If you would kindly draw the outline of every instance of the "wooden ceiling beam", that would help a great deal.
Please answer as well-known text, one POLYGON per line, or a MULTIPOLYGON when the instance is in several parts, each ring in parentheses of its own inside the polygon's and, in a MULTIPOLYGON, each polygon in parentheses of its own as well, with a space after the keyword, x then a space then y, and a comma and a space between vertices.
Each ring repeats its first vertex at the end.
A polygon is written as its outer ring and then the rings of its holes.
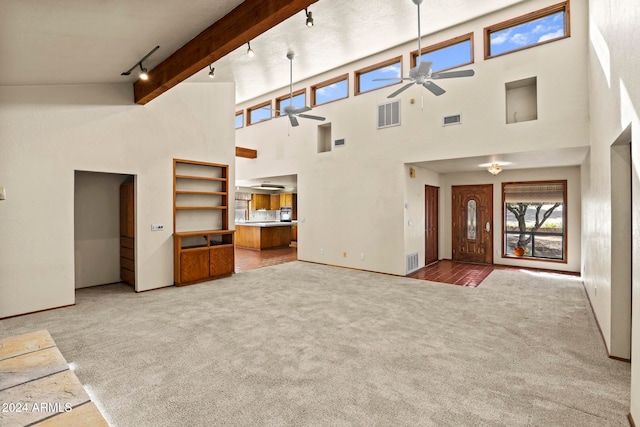
MULTIPOLYGON (((149 72, 150 79, 146 81, 140 79, 134 83, 134 99, 137 104, 144 105, 199 71, 221 58, 319 0, 246 0, 228 14, 203 31, 149 72)), ((300 21, 301 29, 304 25, 304 20, 300 21)))

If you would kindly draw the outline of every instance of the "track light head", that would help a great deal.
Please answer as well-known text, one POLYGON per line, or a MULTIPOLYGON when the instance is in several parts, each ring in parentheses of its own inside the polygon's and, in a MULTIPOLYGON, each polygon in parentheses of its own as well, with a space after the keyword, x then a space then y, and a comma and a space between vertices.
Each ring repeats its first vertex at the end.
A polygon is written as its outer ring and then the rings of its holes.
POLYGON ((215 67, 214 69, 211 65, 209 66, 210 70, 209 74, 208 74, 211 79, 213 79, 215 75, 215 67))
POLYGON ((250 57, 254 57, 255 53, 251 48, 250 43, 249 41, 248 44, 247 55, 250 57))
POLYGON ((149 76, 148 75, 147 69, 142 66, 142 62, 141 62, 137 65, 139 65, 141 71, 139 75, 139 78, 142 80, 148 80, 149 76))
POLYGON ((312 12, 308 11, 306 7, 305 9, 306 17, 307 17, 306 22, 306 26, 309 27, 313 27, 314 23, 312 15, 312 12))

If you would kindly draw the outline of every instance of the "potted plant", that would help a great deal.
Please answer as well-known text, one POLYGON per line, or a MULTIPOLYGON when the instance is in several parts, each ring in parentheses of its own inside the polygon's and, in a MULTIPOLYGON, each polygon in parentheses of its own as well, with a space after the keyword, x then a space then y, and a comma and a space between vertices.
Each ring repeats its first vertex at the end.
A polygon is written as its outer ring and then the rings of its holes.
POLYGON ((524 247, 518 246, 514 248, 514 254, 519 257, 524 255, 525 251, 524 247))

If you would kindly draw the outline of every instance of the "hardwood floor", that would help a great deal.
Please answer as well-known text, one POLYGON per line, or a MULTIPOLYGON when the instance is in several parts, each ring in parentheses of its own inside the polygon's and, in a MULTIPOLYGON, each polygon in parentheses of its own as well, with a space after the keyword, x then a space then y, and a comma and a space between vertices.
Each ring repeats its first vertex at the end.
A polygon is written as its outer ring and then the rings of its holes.
POLYGON ((238 273, 264 267, 295 261, 297 260, 297 246, 279 249, 261 250, 254 250, 238 248, 236 246, 235 255, 235 272, 238 273))
MULTIPOLYGON (((477 287, 493 270, 507 270, 512 269, 530 271, 545 271, 559 274, 580 275, 577 273, 565 272, 490 264, 478 264, 464 263, 447 260, 441 260, 408 275, 405 277, 470 287, 477 287)), ((297 260, 297 246, 287 248, 266 250, 259 251, 239 248, 235 248, 235 272, 238 273, 264 267, 290 262, 297 260)))
POLYGON ((579 275, 578 273, 565 272, 528 268, 489 264, 476 264, 464 263, 447 260, 441 260, 406 276, 412 278, 471 287, 478 287, 486 277, 494 270, 507 270, 544 271, 560 274, 579 275))

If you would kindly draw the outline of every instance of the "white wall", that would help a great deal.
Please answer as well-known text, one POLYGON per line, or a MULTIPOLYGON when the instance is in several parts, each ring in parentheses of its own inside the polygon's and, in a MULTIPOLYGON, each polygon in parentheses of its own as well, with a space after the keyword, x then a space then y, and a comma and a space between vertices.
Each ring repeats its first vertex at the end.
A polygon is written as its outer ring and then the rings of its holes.
POLYGON ((75 171, 74 205, 75 279, 75 289, 80 288, 118 282, 120 281, 120 221, 119 212, 120 195, 119 187, 130 175, 100 173, 81 171, 75 171))
MULTIPOLYGON (((618 288, 619 283, 612 282, 612 269, 615 262, 612 258, 612 173, 611 166, 617 162, 611 159, 612 146, 630 125, 632 141, 631 168, 632 193, 631 197, 632 223, 632 289, 633 295, 632 318, 632 339, 631 354, 640 354, 640 266, 638 255, 640 251, 640 222, 637 217, 640 210, 640 149, 637 139, 633 137, 640 125, 640 80, 637 73, 640 68, 640 47, 637 35, 637 24, 640 20, 640 11, 635 0, 619 0, 615 2, 605 2, 589 0, 589 18, 590 26, 588 51, 589 79, 591 156, 582 166, 585 170, 583 182, 583 241, 587 242, 582 269, 585 284, 610 353, 615 356, 626 357, 618 353, 621 346, 616 340, 616 333, 625 321, 618 318, 620 312, 624 312, 630 301, 620 301, 616 295, 627 290, 618 288)), ((631 395, 631 414, 637 424, 640 419, 640 365, 632 362, 631 395)))
POLYGON ((444 203, 444 210, 441 216, 444 220, 441 239, 444 249, 442 258, 451 258, 452 254, 451 193, 451 185, 493 184, 493 258, 495 264, 507 265, 575 272, 580 272, 581 250, 581 192, 580 167, 574 167, 525 169, 517 170, 504 170, 498 175, 494 176, 485 171, 456 174, 443 174, 443 186, 441 190, 444 203), (501 191, 503 182, 539 181, 541 180, 567 180, 567 203, 565 207, 567 218, 566 222, 567 232, 567 263, 538 261, 510 257, 502 258, 502 234, 501 230, 503 212, 501 191))
POLYGON ((131 84, 0 87, 0 180, 10 196, 0 206, 0 318, 74 303, 74 170, 81 170, 133 174, 137 176, 136 213, 136 291, 173 285, 172 226, 172 161, 173 157, 230 164, 230 179, 234 181, 234 85, 229 83, 181 84, 145 106, 134 105, 131 84), (151 232, 150 223, 164 223, 165 231, 151 232))
MULTIPOLYGON (((571 38, 488 60, 483 60, 482 29, 486 26, 551 5, 554 1, 531 0, 423 38, 423 47, 473 31, 475 35, 475 63, 471 66, 476 72, 475 77, 442 81, 446 94, 437 98, 418 85, 400 94, 402 126, 376 130, 376 105, 387 101, 386 96, 399 87, 394 86, 316 107, 312 114, 325 116, 332 125, 332 139, 345 138, 347 147, 317 154, 317 122, 301 119, 299 127, 290 129, 286 119, 272 120, 236 130, 237 145, 259 150, 257 160, 239 159, 237 163, 238 178, 243 179, 290 174, 298 174, 299 218, 307 219, 299 225, 299 259, 396 274, 405 274, 405 251, 420 246, 415 242, 405 244, 405 164, 423 161, 514 152, 588 146, 588 103, 586 63, 587 13, 586 3, 577 1, 571 4, 571 38), (505 121, 505 82, 537 76, 538 92, 538 120, 508 125, 505 121), (441 127, 442 116, 458 113, 463 115, 463 125, 441 127), (365 252, 365 261, 359 258, 365 252)), ((414 41, 302 82, 294 83, 294 91, 349 72, 350 94, 353 94, 353 71, 402 54, 404 75, 409 71, 409 52, 417 47, 414 41)), ((239 105, 237 109, 246 108, 287 93, 287 88, 282 89, 239 105)), ((295 60, 302 60, 305 53, 301 52, 295 60)))

